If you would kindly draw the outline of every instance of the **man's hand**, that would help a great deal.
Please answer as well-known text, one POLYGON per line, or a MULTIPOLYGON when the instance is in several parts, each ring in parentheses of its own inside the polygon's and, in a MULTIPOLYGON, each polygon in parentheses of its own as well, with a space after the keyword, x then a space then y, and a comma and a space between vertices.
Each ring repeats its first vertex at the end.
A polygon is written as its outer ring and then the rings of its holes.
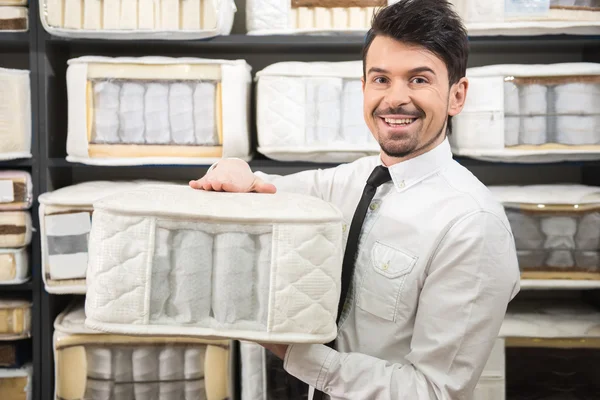
POLYGON ((276 189, 274 185, 265 182, 253 174, 249 166, 245 161, 237 159, 224 159, 219 161, 216 167, 199 180, 194 180, 189 182, 190 187, 195 189, 231 192, 240 192, 245 193, 249 192, 268 193, 275 193, 276 189))
POLYGON ((287 351, 288 345, 284 344, 262 343, 258 343, 266 349, 270 351, 278 357, 283 360, 287 351))

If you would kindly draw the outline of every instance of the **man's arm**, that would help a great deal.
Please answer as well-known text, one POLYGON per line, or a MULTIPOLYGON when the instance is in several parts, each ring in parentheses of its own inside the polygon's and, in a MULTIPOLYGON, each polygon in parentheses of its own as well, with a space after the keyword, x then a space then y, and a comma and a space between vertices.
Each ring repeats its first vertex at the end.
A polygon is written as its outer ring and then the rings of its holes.
MULTIPOLYGON (((431 259, 420 297, 411 348, 405 363, 394 363, 359 353, 341 353, 322 345, 290 345, 285 354, 285 368, 290 374, 337 399, 453 400, 470 398, 497 338, 509 302, 519 290, 519 272, 513 236, 499 218, 487 212, 477 211, 464 217, 453 225, 444 235, 431 259)), ((373 335, 377 335, 377 328, 373 327, 373 335)))
POLYGON ((334 177, 340 166, 327 169, 308 170, 284 176, 252 171, 248 163, 240 159, 228 158, 212 165, 204 176, 197 180, 190 181, 189 184, 192 188, 199 189, 230 192, 258 192, 262 193, 291 192, 314 196, 329 201, 332 193, 334 177))

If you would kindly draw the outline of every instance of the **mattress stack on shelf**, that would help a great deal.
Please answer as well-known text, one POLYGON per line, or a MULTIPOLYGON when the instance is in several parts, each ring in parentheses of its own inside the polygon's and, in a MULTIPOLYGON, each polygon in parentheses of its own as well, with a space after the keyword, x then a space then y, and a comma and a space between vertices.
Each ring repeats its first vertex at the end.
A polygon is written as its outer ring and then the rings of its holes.
POLYGON ((31 357, 31 343, 27 340, 31 335, 31 303, 28 301, 4 298, 0 299, 0 399, 31 400, 32 371, 30 363, 31 357))
POLYGON ((600 160, 600 68, 600 64, 580 62, 536 65, 493 65, 468 69, 469 91, 463 111, 454 118, 454 134, 450 137, 454 154, 490 161, 527 163, 594 160, 600 160))
POLYGON ((452 0, 456 10, 466 23, 470 35, 474 36, 497 35, 532 35, 555 34, 572 34, 591 35, 596 34, 600 25, 600 2, 596 0, 558 0, 536 1, 500 0, 452 0))
POLYGON ((28 4, 28 0, 0 0, 0 33, 5 32, 26 32, 29 28, 29 15, 27 6, 28 4))
POLYGON ((361 77, 363 73, 361 60, 348 62, 282 62, 271 65, 256 73, 257 89, 256 107, 257 111, 258 151, 269 158, 282 161, 341 162, 350 162, 364 156, 379 154, 379 146, 366 125, 363 115, 363 103, 361 77))
POLYGON ((221 0, 217 2, 209 0, 159 0, 155 1, 135 0, 40 0, 40 16, 43 27, 51 34, 70 38, 135 39, 189 40, 210 38, 230 33, 236 8, 233 0, 221 0))
POLYGON ((32 235, 32 226, 30 210, 33 201, 31 176, 28 172, 13 170, 1 170, 0 175, 0 285, 25 283, 29 278, 30 274, 28 250, 27 248, 31 241, 32 235))
POLYGON ((0 102, 0 161, 22 158, 31 158, 31 105, 30 82, 30 71, 17 69, 0 68, 0 99, 11 99, 11 101, 4 101, 0 102))
POLYGON ((249 160, 251 154, 249 132, 249 97, 251 80, 250 67, 244 60, 225 60, 190 58, 144 57, 137 58, 83 57, 69 60, 67 73, 68 115, 67 161, 98 165, 183 164, 210 164, 223 157, 236 157, 249 160))

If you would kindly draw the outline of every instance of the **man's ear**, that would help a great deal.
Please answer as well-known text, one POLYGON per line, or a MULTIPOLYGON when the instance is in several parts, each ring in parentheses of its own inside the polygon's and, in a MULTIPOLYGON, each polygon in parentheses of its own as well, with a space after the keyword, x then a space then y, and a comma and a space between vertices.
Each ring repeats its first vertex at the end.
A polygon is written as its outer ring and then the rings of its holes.
POLYGON ((450 116, 454 116, 460 113, 464 107, 466 99, 468 88, 469 83, 467 78, 463 77, 460 81, 455 84, 451 87, 450 92, 448 114, 450 116))
POLYGON ((364 75, 362 78, 361 76, 361 79, 362 91, 364 95, 365 85, 365 80, 364 75))

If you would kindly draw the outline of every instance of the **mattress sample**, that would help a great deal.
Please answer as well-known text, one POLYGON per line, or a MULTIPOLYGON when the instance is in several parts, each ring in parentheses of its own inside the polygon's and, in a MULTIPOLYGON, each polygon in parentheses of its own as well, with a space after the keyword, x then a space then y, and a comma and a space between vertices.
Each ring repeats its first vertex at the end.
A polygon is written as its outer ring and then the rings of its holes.
POLYGON ((0 248, 0 285, 17 284, 23 283, 29 280, 29 260, 27 250, 25 247, 15 249, 6 249, 0 248))
POLYGON ((8 160, 22 158, 31 158, 31 105, 30 82, 30 71, 14 69, 0 68, 0 99, 11 99, 11 101, 4 101, 0 102, 0 160, 8 160))
POLYGON ((105 399, 110 400, 180 399, 193 400, 219 400, 230 398, 231 388, 231 360, 230 343, 226 340, 208 340, 186 337, 141 337, 104 334, 84 327, 85 314, 83 304, 75 302, 54 320, 55 399, 61 400, 105 399))
POLYGON ((25 210, 30 208, 33 200, 32 189, 32 182, 30 173, 26 171, 14 170, 0 170, 0 211, 11 210, 25 210))
POLYGON ((225 60, 190 58, 144 57, 138 58, 83 57, 69 60, 67 69, 68 115, 67 161, 100 165, 178 164, 211 164, 224 157, 250 158, 249 120, 250 66, 243 60, 225 60))
POLYGON ((276 400, 280 399, 293 400, 304 400, 308 399, 308 385, 286 372, 283 365, 283 361, 262 346, 258 344, 250 342, 240 342, 241 368, 241 400, 276 400))
MULTIPOLYGON (((45 287, 49 293, 60 294, 84 294, 86 290, 86 275, 88 259, 88 238, 91 227, 93 211, 93 203, 105 196, 131 189, 149 181, 91 181, 75 184, 42 194, 38 197, 42 259, 42 275, 45 287)), ((169 184, 162 182, 150 181, 154 184, 169 184)))
POLYGON ((562 185, 507 186, 490 186, 489 188, 499 201, 503 202, 514 236, 522 279, 589 279, 600 280, 600 188, 596 187, 572 184, 562 185))
POLYGON ((0 214, 0 248, 17 248, 24 247, 30 244, 32 236, 32 221, 29 211, 2 211, 0 214))
POLYGON ((350 162, 364 156, 379 154, 380 148, 367 126, 363 116, 363 100, 361 84, 362 68, 362 61, 348 62, 282 62, 271 65, 257 73, 257 113, 258 151, 270 158, 285 161, 342 162, 350 162))
POLYGON ((326 343, 336 337, 336 320, 343 252, 343 216, 336 207, 315 197, 285 193, 271 194, 210 192, 192 189, 183 185, 165 187, 146 185, 133 190, 106 197, 94 204, 94 218, 90 235, 86 304, 86 325, 93 329, 122 334, 151 334, 188 335, 286 343, 326 343))
POLYGON ((246 24, 249 35, 298 34, 364 34, 370 28, 373 15, 379 8, 395 2, 394 0, 354 0, 350 1, 338 0, 246 0, 246 24))
POLYGON ((0 0, 0 6, 25 6, 29 3, 28 2, 27 0, 0 0))
POLYGON ((33 386, 32 377, 33 379, 32 372, 33 370, 31 365, 27 365, 21 368, 9 368, 11 369, 0 368, 0 398, 14 400, 32 400, 32 384, 33 386))
POLYGON ((528 163, 600 159, 600 67, 599 63, 563 63, 538 65, 494 65, 467 69, 467 73, 470 83, 469 92, 463 111, 456 116, 453 134, 449 137, 455 154, 490 161, 519 162, 528 163))
POLYGON ((28 31, 28 9, 24 7, 0 6, 0 32, 5 32, 12 31, 10 32, 28 31))
POLYGON ((74 38, 87 38, 121 40, 141 40, 145 39, 174 40, 187 40, 211 38, 221 35, 228 35, 231 31, 236 8, 234 0, 156 0, 152 1, 144 0, 41 0, 40 5, 40 16, 44 29, 53 35, 74 38))
POLYGON ((485 1, 471 0, 450 0, 465 23, 470 36, 505 35, 503 36, 518 35, 571 34, 593 35, 597 34, 600 28, 600 2, 596 0, 562 0, 530 1, 524 2, 520 0, 489 0, 485 1))
POLYGON ((28 301, 0 299, 0 341, 14 340, 26 338, 30 337, 31 321, 31 305, 28 301))
POLYGON ((16 340, 14 341, 0 341, 0 369, 5 368, 18 368, 23 366, 31 360, 31 353, 32 347, 31 342, 24 340, 16 340))

